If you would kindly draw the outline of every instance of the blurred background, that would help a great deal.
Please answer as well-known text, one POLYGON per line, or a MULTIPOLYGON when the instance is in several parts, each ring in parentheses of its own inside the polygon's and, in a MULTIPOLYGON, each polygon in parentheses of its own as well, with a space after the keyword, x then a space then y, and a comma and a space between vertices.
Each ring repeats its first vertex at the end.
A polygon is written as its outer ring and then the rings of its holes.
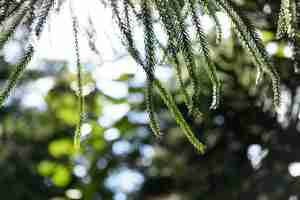
MULTIPOLYGON (((197 135, 207 146, 206 155, 200 155, 186 139, 157 94, 155 100, 156 108, 164 136, 160 139, 155 138, 148 126, 148 116, 145 111, 144 88, 146 77, 142 70, 129 56, 122 44, 117 27, 113 24, 111 10, 99 0, 88 1, 75 1, 74 10, 79 19, 80 31, 80 52, 84 70, 84 91, 87 111, 82 130, 82 147, 80 153, 76 154, 73 147, 73 137, 77 119, 76 75, 75 56, 72 33, 72 27, 68 6, 62 6, 60 12, 52 14, 40 41, 32 41, 36 48, 36 53, 25 74, 11 96, 0 111, 0 189, 1 199, 22 200, 70 200, 75 199, 98 200, 187 200, 215 199, 274 200, 280 199, 297 200, 300 196, 300 137, 299 108, 300 102, 300 81, 298 71, 291 62, 292 48, 286 41, 276 41, 275 34, 279 1, 269 0, 241 0, 235 1, 257 27, 266 47, 282 77, 282 104, 277 114, 273 111, 270 81, 266 76, 260 84, 255 83, 256 69, 253 65, 250 57, 241 47, 232 31, 231 23, 223 13, 218 14, 223 29, 221 45, 216 45, 216 39, 214 23, 208 16, 202 15, 201 20, 209 37, 211 50, 223 83, 221 106, 214 111, 208 109, 211 98, 209 80, 203 75, 203 94, 199 103, 204 116, 203 121, 192 120, 178 91, 177 83, 173 68, 169 64, 157 65, 156 75, 176 98, 179 107, 197 135)), ((0 53, 0 84, 4 84, 9 74, 24 52, 24 38, 29 37, 25 27, 21 27, 0 53)), ((143 43, 142 29, 136 24, 137 45, 142 49, 143 43)), ((165 37, 159 24, 156 28, 156 34, 161 35, 159 39, 164 45, 165 37)))

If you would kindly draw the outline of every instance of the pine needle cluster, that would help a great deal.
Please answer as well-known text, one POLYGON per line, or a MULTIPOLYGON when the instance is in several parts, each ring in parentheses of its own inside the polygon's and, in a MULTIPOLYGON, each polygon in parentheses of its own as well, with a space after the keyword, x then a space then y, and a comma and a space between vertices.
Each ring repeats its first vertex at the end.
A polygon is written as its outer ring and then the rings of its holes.
POLYGON ((300 28, 300 1, 296 0, 281 0, 280 11, 278 15, 278 22, 277 31, 276 35, 277 39, 287 39, 294 50, 293 51, 292 59, 294 60, 294 68, 296 73, 299 73, 299 69, 300 53, 300 36, 299 32, 300 28))
MULTIPOLYGON (((178 80, 181 93, 191 116, 196 117, 203 116, 198 107, 202 88, 199 72, 206 72, 212 86, 210 109, 217 109, 220 103, 221 93, 221 82, 211 54, 206 33, 203 31, 202 14, 208 14, 214 21, 216 28, 216 43, 220 44, 222 40, 222 28, 216 12, 225 12, 232 22, 233 29, 245 50, 249 52, 258 71, 257 81, 265 74, 268 76, 272 85, 274 108, 278 107, 280 103, 280 78, 253 25, 234 2, 230 0, 102 0, 101 2, 112 9, 115 21, 118 26, 128 52, 143 69, 147 76, 147 83, 145 87, 146 107, 149 114, 150 126, 156 136, 162 136, 153 101, 153 96, 156 90, 187 138, 199 152, 203 153, 205 148, 195 135, 178 108, 173 96, 165 88, 155 76, 155 69, 158 64, 158 52, 163 50, 167 58, 174 67, 178 80), (144 31, 144 51, 139 50, 135 42, 134 22, 138 22, 144 31), (159 43, 159 38, 154 28, 156 24, 160 24, 164 29, 167 39, 167 46, 163 49, 159 43), (183 71, 188 71, 188 79, 193 92, 188 91, 183 76, 183 71), (196 52, 200 52, 205 63, 200 65, 197 59, 196 52), (196 45, 192 39, 192 34, 196 35, 196 45)), ((33 37, 39 39, 49 15, 54 9, 54 4, 61 5, 64 0, 0 0, 0 26, 3 30, 0 35, 0 49, 9 40, 19 26, 26 24, 31 30, 33 37)), ((295 0, 282 0, 278 23, 277 38, 288 37, 294 45, 294 54, 295 64, 299 59, 299 34, 295 34, 300 27, 299 16, 300 3, 295 0)), ((0 105, 2 105, 24 72, 27 65, 34 53, 34 46, 28 41, 25 54, 8 79, 0 94, 0 105)), ((82 91, 82 76, 78 42, 78 30, 77 17, 72 15, 74 39, 74 44, 77 61, 79 107, 79 118, 74 142, 79 145, 81 127, 84 113, 84 101, 82 91)))

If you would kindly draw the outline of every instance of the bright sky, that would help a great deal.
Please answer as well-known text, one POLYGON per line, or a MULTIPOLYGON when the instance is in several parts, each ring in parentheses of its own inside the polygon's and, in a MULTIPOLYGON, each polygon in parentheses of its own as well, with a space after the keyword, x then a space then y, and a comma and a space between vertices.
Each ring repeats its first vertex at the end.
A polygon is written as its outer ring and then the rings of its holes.
MULTIPOLYGON (((118 54, 122 48, 124 53, 125 51, 120 42, 118 42, 116 32, 117 34, 116 27, 112 25, 112 15, 109 9, 104 8, 100 1, 94 0, 89 0, 89 2, 83 1, 73 1, 74 14, 78 17, 81 36, 79 40, 80 44, 80 53, 84 62, 95 61, 87 44, 86 39, 82 30, 88 26, 88 18, 91 19, 95 27, 97 34, 96 45, 99 49, 104 59, 110 60, 114 56, 113 48, 118 49, 118 54)), ((59 13, 52 13, 49 24, 44 28, 46 28, 41 39, 38 43, 38 56, 42 58, 49 58, 67 60, 73 63, 74 57, 74 40, 72 30, 72 26, 69 3, 65 3, 59 13)))
MULTIPOLYGON (((111 64, 109 61, 114 61, 118 57, 127 54, 120 41, 120 37, 118 29, 112 19, 111 8, 106 8, 101 4, 99 0, 89 0, 89 2, 83 1, 73 1, 74 13, 78 16, 81 36, 79 41, 80 43, 80 53, 83 62, 99 63, 99 59, 91 51, 88 46, 86 38, 83 32, 84 28, 88 26, 88 19, 91 19, 95 27, 97 33, 96 46, 101 53, 101 55, 106 63, 111 64)), ((65 3, 60 13, 52 13, 50 23, 46 26, 40 41, 37 44, 37 57, 40 58, 64 60, 74 63, 75 58, 73 37, 69 3, 65 3)), ((219 12, 219 18, 223 27, 223 37, 227 39, 230 35, 230 23, 227 17, 223 14, 219 12)), ((135 30, 135 39, 139 48, 142 49, 143 43, 143 36, 141 27, 137 27, 135 30)), ((207 16, 203 16, 201 21, 203 22, 205 31, 208 32, 213 28, 213 21, 207 16)), ((159 34, 159 38, 165 37, 158 25, 156 28, 156 33, 159 34)), ((127 62, 129 62, 126 68, 129 66, 135 65, 135 63, 126 57, 127 62)), ((112 73, 114 72, 108 72, 108 66, 105 72, 112 73)), ((130 70, 132 73, 132 66, 130 70)), ((119 71, 114 69, 113 71, 119 71)))

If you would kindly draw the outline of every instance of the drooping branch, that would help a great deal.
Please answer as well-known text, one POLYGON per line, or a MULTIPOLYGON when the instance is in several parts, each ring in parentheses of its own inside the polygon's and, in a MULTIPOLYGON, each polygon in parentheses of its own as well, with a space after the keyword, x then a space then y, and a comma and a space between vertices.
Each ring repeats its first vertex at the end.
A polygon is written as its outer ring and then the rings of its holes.
MULTIPOLYGON (((150 126, 155 134, 160 135, 159 123, 156 116, 153 100, 154 91, 155 87, 163 100, 188 139, 202 153, 204 149, 203 145, 199 142, 182 116, 173 98, 162 86, 155 77, 156 56, 158 51, 162 51, 174 67, 179 81, 179 86, 185 103, 193 117, 202 116, 199 106, 202 93, 199 69, 205 67, 212 87, 212 95, 211 109, 215 109, 219 106, 221 85, 214 61, 209 50, 209 43, 201 23, 201 13, 205 13, 211 16, 216 26, 217 44, 221 43, 222 30, 217 15, 218 10, 226 13, 231 20, 235 32, 243 46, 250 54, 258 71, 257 81, 263 77, 261 73, 265 73, 270 77, 273 90, 273 105, 278 108, 280 101, 280 77, 252 24, 231 0, 142 0, 138 1, 124 0, 102 0, 103 4, 110 6, 128 52, 143 69, 147 76, 146 95, 146 105, 150 120, 150 126), (135 35, 132 20, 138 21, 144 32, 144 52, 138 49, 134 39, 135 35), (157 35, 153 27, 158 24, 162 26, 167 36, 167 48, 157 44, 157 35), (184 79, 183 72, 185 68, 188 73, 188 82, 191 89, 184 85, 184 79), (200 67, 197 61, 200 56, 204 61, 204 65, 200 67), (192 43, 192 36, 195 32, 196 38, 196 44, 192 43)), ((54 0, 23 0, 19 1, 11 0, 4 1, 0 0, 0 25, 9 24, 0 36, 0 49, 15 32, 18 27, 23 23, 29 24, 35 37, 39 39, 50 12, 53 10, 54 0)), ((278 24, 278 37, 286 35, 291 39, 294 45, 294 55, 295 63, 299 62, 299 35, 296 34, 299 29, 299 16, 300 4, 298 0, 282 0, 278 24)), ((82 85, 81 63, 79 57, 78 30, 76 16, 73 16, 74 45, 76 54, 77 64, 79 107, 79 117, 75 137, 75 143, 79 145, 80 135, 80 130, 83 118, 84 104, 82 85)), ((0 95, 0 105, 2 105, 23 73, 34 52, 33 46, 29 44, 25 54, 8 79, 0 95)))

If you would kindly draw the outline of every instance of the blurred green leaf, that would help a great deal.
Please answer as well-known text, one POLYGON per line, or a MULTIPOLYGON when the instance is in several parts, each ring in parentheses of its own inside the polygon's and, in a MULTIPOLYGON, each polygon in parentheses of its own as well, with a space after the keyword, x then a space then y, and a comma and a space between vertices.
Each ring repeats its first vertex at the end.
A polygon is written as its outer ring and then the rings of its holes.
POLYGON ((64 96, 59 97, 58 95, 52 94, 47 97, 48 102, 50 103, 50 107, 55 111, 57 117, 61 120, 67 124, 71 125, 75 125, 77 122, 78 117, 77 115, 78 105, 77 98, 75 95, 75 94, 70 93, 66 93, 62 95, 64 96))
POLYGON ((70 183, 71 179, 70 171, 64 166, 62 165, 58 165, 55 169, 54 173, 51 178, 52 181, 54 185, 55 185, 59 187, 64 187, 68 185, 70 183))
POLYGON ((70 154, 74 153, 74 149, 72 140, 68 138, 64 138, 62 139, 58 139, 51 142, 48 147, 49 153, 53 156, 57 158, 66 155, 72 155, 70 154))
POLYGON ((53 172, 55 168, 56 164, 56 163, 53 162, 48 160, 43 160, 45 161, 40 162, 37 167, 37 170, 40 175, 45 176, 50 176, 53 172))
POLYGON ((263 42, 267 42, 272 40, 276 37, 275 36, 274 32, 268 31, 261 31, 261 37, 263 41, 263 42))

